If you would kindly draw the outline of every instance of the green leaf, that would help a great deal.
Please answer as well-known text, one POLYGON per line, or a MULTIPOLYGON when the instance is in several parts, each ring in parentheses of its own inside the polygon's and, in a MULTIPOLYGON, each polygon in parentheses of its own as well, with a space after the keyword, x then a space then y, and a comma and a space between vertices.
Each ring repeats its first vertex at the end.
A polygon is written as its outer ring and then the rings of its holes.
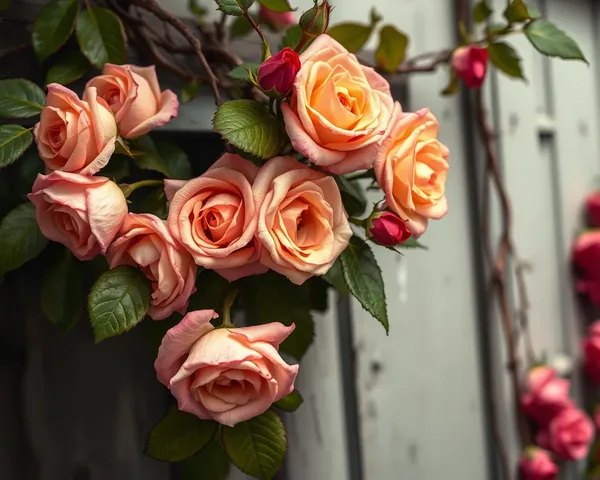
POLYGON ((27 129, 19 125, 12 125, 0 125, 0 169, 1 169, 14 162, 24 153, 31 144, 33 140, 33 136, 31 132, 31 128, 27 129))
POLYGON ((117 183, 125 178, 130 176, 130 171, 129 166, 128 157, 123 155, 113 155, 110 160, 108 164, 98 172, 96 176, 101 176, 106 177, 113 181, 113 182, 117 183))
POLYGON ((181 475, 180 480, 199 480, 203 479, 210 480, 227 480, 230 468, 230 462, 219 438, 216 435, 199 453, 181 463, 181 475))
POLYGON ((243 37, 249 34, 253 29, 251 25, 245 17, 241 16, 236 18, 231 24, 229 32, 230 39, 233 39, 243 37))
POLYGON ((486 28, 486 37, 490 38, 498 35, 502 35, 506 33, 510 28, 507 24, 497 23, 490 23, 486 28))
POLYGON ((123 26, 118 16, 110 10, 103 8, 94 7, 80 14, 77 20, 76 27, 76 34, 79 45, 83 53, 93 65, 101 71, 106 63, 121 64, 125 63, 126 59, 126 40, 123 26))
POLYGON ((192 81, 182 86, 181 97, 181 101, 184 103, 188 102, 192 100, 198 96, 202 83, 199 81, 192 81))
POLYGON ((223 444, 230 459, 242 472, 262 480, 271 480, 282 465, 286 449, 286 437, 283 425, 278 415, 269 410, 261 415, 244 422, 238 423, 234 428, 224 427, 222 433, 223 444))
POLYGON ((146 213, 150 213, 161 219, 166 220, 168 215, 168 209, 166 196, 163 188, 157 188, 145 192, 143 197, 139 203, 139 211, 146 213))
POLYGON ((302 30, 299 25, 291 25, 286 31, 284 35, 282 40, 281 49, 287 47, 293 49, 298 45, 303 35, 302 30))
POLYGON ((202 420, 191 414, 178 410, 177 406, 173 406, 164 418, 155 425, 149 436, 145 453, 151 457, 162 461, 177 462, 191 457, 208 444, 213 437, 218 428, 218 423, 211 420, 202 420))
POLYGON ((46 271, 42 287, 41 296, 42 309, 50 321, 56 325, 63 331, 68 331, 79 319, 83 310, 84 298, 80 265, 68 249, 64 249, 62 257, 58 263, 46 271))
POLYGON ((66 85, 80 78, 86 73, 90 66, 89 62, 85 56, 79 51, 74 51, 68 53, 60 58, 48 71, 46 77, 46 84, 54 83, 58 83, 62 85, 66 85))
POLYGON ((441 91, 441 95, 445 96, 449 96, 458 93, 460 85, 459 77, 454 69, 450 69, 450 77, 448 85, 441 91))
POLYGON ((537 19, 527 24, 524 28, 524 32, 531 44, 541 53, 547 56, 568 59, 581 60, 588 64, 589 63, 575 41, 564 32, 559 29, 552 23, 544 19, 537 19))
POLYGON ((39 60, 43 61, 52 54, 59 50, 60 47, 66 43, 73 31, 75 22, 79 8, 79 4, 77 0, 52 0, 43 6, 33 26, 32 35, 32 44, 39 60))
POLYGON ((475 23, 481 23, 488 19, 492 15, 492 11, 487 4, 487 0, 479 0, 473 7, 473 19, 475 23))
POLYGON ((310 308, 315 311, 322 312, 326 312, 329 307, 329 296, 328 294, 330 287, 329 283, 325 279, 320 276, 315 276, 307 281, 310 292, 310 308))
POLYGON ((285 324, 289 324, 293 321, 295 325, 294 331, 281 343, 280 348, 281 351, 290 355, 298 361, 302 359, 314 341, 315 333, 315 328, 314 319, 307 308, 295 308, 288 311, 287 317, 279 317, 279 321, 285 324))
POLYGON ((386 333, 389 333, 389 323, 388 319, 385 295, 384 284, 381 272, 371 249, 368 244, 358 237, 354 236, 347 247, 340 256, 345 281, 352 295, 359 301, 363 308, 367 311, 384 326, 386 333))
POLYGON ((226 74, 231 78, 238 80, 250 81, 250 76, 249 71, 256 77, 259 64, 251 62, 246 62, 234 68, 226 74))
POLYGON ((296 389, 293 392, 279 400, 274 405, 282 410, 289 412, 292 412, 298 409, 303 402, 303 398, 296 389))
POLYGON ((288 12, 297 10, 290 6, 289 0, 258 0, 261 5, 266 8, 274 12, 288 12))
POLYGON ((261 158, 270 158, 276 156, 284 146, 287 138, 282 123, 263 106, 255 101, 242 99, 227 101, 219 106, 213 118, 214 130, 222 135, 224 139, 239 149, 261 158))
POLYGON ((44 107, 45 101, 45 93, 34 83, 24 79, 8 79, 6 80, 0 80, 0 118, 28 118, 39 114, 44 107))
POLYGON ((492 64, 501 71, 511 77, 524 79, 524 77, 521 66, 521 59, 515 49, 507 43, 501 42, 496 42, 489 44, 488 49, 489 59, 492 64))
POLYGON ((391 25, 385 25, 380 31, 380 40, 376 52, 376 60, 383 69, 391 73, 395 72, 404 59, 406 54, 406 50, 408 45, 408 39, 407 35, 400 31, 395 27, 391 25))
POLYGON ((504 16, 509 23, 515 23, 527 21, 531 18, 527 7, 523 0, 512 0, 507 6, 504 12, 504 16))
POLYGON ((150 137, 146 135, 138 139, 134 146, 134 159, 139 168, 157 171, 169 178, 182 179, 189 179, 191 176, 191 167, 186 153, 174 144, 166 142, 158 142, 154 143, 150 137))
POLYGON ((349 216, 359 216, 363 214, 366 209, 367 204, 367 200, 361 186, 356 182, 351 181, 340 175, 333 176, 334 177, 340 191, 343 204, 345 209, 349 216))
POLYGON ((143 320, 148 311, 150 302, 150 282, 141 271, 129 266, 121 266, 103 273, 92 287, 88 300, 88 310, 96 343, 129 330, 143 320))
POLYGON ((41 232, 38 226, 35 216, 35 206, 28 202, 18 206, 5 216, 0 224, 0 278, 7 272, 18 268, 41 253, 47 245, 48 241, 41 232))
POLYGON ((374 27, 358 23, 349 22, 345 23, 341 23, 333 26, 328 29, 327 34, 344 46, 349 52, 356 53, 365 45, 373 31, 374 27))
POLYGON ((188 9, 193 13, 196 18, 197 21, 199 22, 203 21, 205 17, 208 13, 208 10, 204 7, 198 4, 196 0, 189 0, 188 3, 188 9))
POLYGON ((396 246, 398 248, 414 248, 419 249, 428 250, 428 247, 424 245, 417 240, 413 237, 411 237, 404 242, 396 246))
POLYGON ((255 0, 215 0, 218 6, 218 10, 226 14, 234 16, 241 16, 251 7, 255 0))
POLYGON ((333 265, 329 270, 323 277, 326 281, 336 289, 340 294, 344 295, 348 294, 349 291, 344 279, 341 261, 338 256, 338 258, 333 265))

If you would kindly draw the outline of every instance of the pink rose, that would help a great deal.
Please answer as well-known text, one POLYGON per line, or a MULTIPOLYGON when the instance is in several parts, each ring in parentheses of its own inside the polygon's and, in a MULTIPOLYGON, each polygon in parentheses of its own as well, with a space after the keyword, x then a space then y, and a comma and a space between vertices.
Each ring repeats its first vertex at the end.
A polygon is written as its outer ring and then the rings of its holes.
POLYGON ((400 104, 396 104, 390 126, 374 164, 374 168, 377 180, 386 196, 386 203, 389 208, 407 222, 408 227, 415 237, 419 236, 427 229, 428 219, 440 219, 447 213, 448 203, 445 194, 445 184, 449 169, 448 158, 448 149, 437 139, 439 124, 435 117, 425 108, 414 113, 403 113, 400 104))
POLYGON ((127 213, 127 204, 121 189, 107 178, 101 177, 90 177, 58 171, 46 175, 39 174, 28 197, 36 208, 36 219, 42 233, 49 239, 63 244, 72 251, 75 256, 81 260, 88 260, 100 253, 105 253, 118 231, 127 213))
POLYGON ((258 208, 255 204, 251 185, 259 169, 254 164, 237 155, 226 153, 204 174, 187 182, 179 181, 165 181, 165 187, 170 203, 168 219, 168 227, 173 235, 193 257, 196 263, 208 269, 213 269, 230 281, 246 276, 266 272, 267 269, 258 262, 260 246, 254 240, 258 219, 258 208))
POLYGON ((261 23, 265 23, 275 31, 280 31, 287 27, 296 23, 296 19, 293 12, 276 12, 269 9, 261 5, 259 11, 259 20, 261 23))
POLYGON ((595 305, 600 306, 600 229, 586 231, 578 237, 573 248, 572 259, 577 271, 577 290, 588 297, 595 305))
POLYGON ((564 410, 573 407, 573 403, 569 396, 570 381, 557 377, 554 369, 546 366, 542 366, 534 368, 529 372, 527 380, 527 392, 523 395, 522 402, 525 412, 536 421, 542 425, 546 425, 557 415, 564 410))
POLYGON ((312 276, 325 274, 348 244, 352 232, 348 223, 339 190, 334 179, 298 162, 294 157, 275 157, 262 166, 253 185, 255 203, 261 206, 258 221, 257 235, 262 245, 260 261, 269 268, 288 277, 293 283, 301 284, 312 276))
POLYGON ((570 408, 563 411, 553 419, 547 427, 539 431, 537 438, 537 443, 544 448, 548 449, 554 453, 560 458, 566 460, 576 460, 584 458, 588 452, 589 446, 594 434, 594 428, 592 423, 588 416, 581 410, 574 408, 570 408))
POLYGON ((302 66, 295 79, 290 104, 285 103, 281 105, 287 131, 294 149, 306 157, 313 163, 337 174, 346 173, 371 167, 379 149, 379 143, 388 126, 393 108, 393 103, 388 82, 371 68, 362 66, 353 54, 349 53, 344 47, 324 33, 317 38, 300 57, 302 66))
POLYGON ((542 449, 535 447, 529 447, 520 459, 520 471, 522 476, 522 480, 555 480, 559 470, 557 465, 552 460, 549 453, 542 449))
POLYGON ((86 90, 83 101, 72 91, 58 84, 49 84, 45 107, 42 111, 40 121, 34 129, 39 154, 49 170, 57 170, 84 175, 93 175, 107 164, 115 148, 117 129, 114 117, 103 99, 97 97, 96 89, 92 88, 86 90))
POLYGON ((105 100, 114 114, 119 127, 119 134, 125 138, 134 138, 144 135, 156 127, 166 124, 173 118, 177 116, 179 103, 176 95, 170 90, 165 90, 161 92, 154 66, 142 67, 131 65, 122 65, 106 64, 102 74, 88 81, 87 88, 96 87, 99 96, 105 100))
POLYGON ((152 283, 151 305, 148 314, 154 320, 161 320, 167 318, 175 311, 184 314, 187 308, 190 295, 195 291, 195 284, 197 268, 191 257, 173 238, 167 229, 164 221, 150 214, 134 214, 130 213, 126 217, 120 230, 118 236, 108 250, 107 257, 111 269, 121 265, 138 266, 152 283))
POLYGON ((589 327, 587 336, 582 343, 584 355, 584 364, 587 375, 591 378, 594 383, 600 384, 600 321, 597 320, 589 327))
POLYGON ((591 227, 600 227, 600 190, 589 195, 585 200, 588 222, 591 227))
POLYGON ((298 54, 290 48, 286 47, 263 62, 258 69, 258 82, 261 88, 266 91, 273 90, 279 95, 283 96, 290 92, 294 82, 296 75, 300 68, 300 60, 298 54))
POLYGON ((293 324, 289 327, 277 323, 241 328, 215 328, 210 324, 210 320, 219 316, 212 310, 202 310, 188 313, 179 324, 169 330, 163 338, 155 364, 158 380, 169 388, 177 400, 179 409, 197 416, 202 419, 212 419, 231 427, 238 423, 262 414, 275 402, 293 391, 298 365, 290 366, 283 361, 278 352, 279 345, 295 329, 293 324))
POLYGON ((369 237, 377 244, 384 246, 392 247, 405 242, 412 235, 406 226, 406 222, 392 212, 384 211, 376 213, 369 218, 369 237))
POLYGON ((452 65, 457 74, 463 81, 468 88, 476 89, 480 88, 486 76, 488 60, 488 53, 487 49, 473 45, 458 48, 453 54, 452 59, 452 65))

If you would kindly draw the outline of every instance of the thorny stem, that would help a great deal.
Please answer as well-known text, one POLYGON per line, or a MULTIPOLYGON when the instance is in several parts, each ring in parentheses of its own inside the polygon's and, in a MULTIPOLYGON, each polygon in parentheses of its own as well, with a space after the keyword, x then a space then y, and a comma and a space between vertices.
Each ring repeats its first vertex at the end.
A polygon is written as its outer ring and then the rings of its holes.
POLYGON ((247 9, 245 9, 244 12, 244 16, 248 21, 254 30, 256 31, 260 38, 263 45, 268 45, 268 43, 263 33, 260 28, 254 20, 251 15, 247 9))
POLYGON ((146 187, 163 186, 163 180, 142 180, 132 184, 124 185, 120 185, 125 197, 127 198, 136 190, 140 188, 146 187))

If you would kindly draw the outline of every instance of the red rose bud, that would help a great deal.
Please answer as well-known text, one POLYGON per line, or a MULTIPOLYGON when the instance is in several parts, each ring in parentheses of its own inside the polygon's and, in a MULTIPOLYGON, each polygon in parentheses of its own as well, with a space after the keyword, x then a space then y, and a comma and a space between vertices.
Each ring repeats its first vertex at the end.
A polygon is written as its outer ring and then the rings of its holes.
POLYGON ((586 197, 586 206, 588 221, 589 226, 594 227, 600 227, 600 192, 595 192, 586 197))
POLYGON ((384 211, 382 212, 376 212, 368 219, 368 226, 370 238, 378 244, 384 246, 392 247, 405 242, 409 238, 411 237, 411 233, 406 226, 406 222, 392 212, 384 211))
POLYGON ((259 12, 259 20, 261 23, 265 23, 274 31, 278 32, 291 25, 295 24, 296 20, 295 16, 293 12, 276 12, 266 8, 261 5, 259 12))
POLYGON ((315 6, 303 13, 299 21, 299 25, 305 35, 312 37, 315 37, 326 32, 329 24, 330 13, 332 7, 328 4, 327 0, 323 0, 321 4, 317 5, 317 0, 315 0, 315 6))
POLYGON ((532 446, 527 448, 525 452, 522 456, 519 464, 521 476, 523 480, 555 480, 558 473, 558 467, 553 461, 548 452, 542 449, 532 446))
POLYGON ((452 61, 452 65, 457 74, 463 81, 468 88, 478 89, 482 84, 486 75, 488 59, 488 52, 486 48, 472 45, 458 48, 453 54, 452 61))
POLYGON ((283 96, 291 91, 295 78, 301 66, 300 60, 298 54, 290 48, 287 47, 270 57, 261 64, 258 69, 258 83, 264 91, 274 90, 279 95, 283 96))

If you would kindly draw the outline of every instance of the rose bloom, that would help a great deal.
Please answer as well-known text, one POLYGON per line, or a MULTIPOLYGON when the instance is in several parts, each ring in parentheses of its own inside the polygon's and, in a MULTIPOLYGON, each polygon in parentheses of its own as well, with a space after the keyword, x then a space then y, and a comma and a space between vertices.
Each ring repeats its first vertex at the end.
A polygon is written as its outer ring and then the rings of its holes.
POLYGON ((48 239, 61 243, 71 250, 75 256, 81 260, 88 260, 100 253, 105 253, 118 231, 127 213, 127 205, 126 200, 120 188, 108 179, 103 177, 90 177, 57 171, 47 175, 38 174, 28 198, 36 206, 36 220, 41 231, 48 239))
POLYGON ((584 355, 584 364, 587 375, 591 378, 594 383, 600 384, 600 321, 596 320, 589 328, 587 337, 583 340, 582 344, 584 355))
POLYGON ((253 163, 237 155, 225 153, 209 170, 199 177, 189 181, 165 181, 165 190, 170 201, 168 220, 168 227, 173 235, 193 257, 196 263, 208 269, 213 269, 230 281, 246 276, 266 272, 267 269, 258 262, 260 247, 254 239, 258 220, 258 208, 255 204, 251 185, 257 173, 258 169, 253 163))
POLYGON ((105 100, 114 114, 119 127, 119 134, 125 138, 134 138, 144 135, 156 127, 166 124, 173 118, 177 116, 179 103, 176 95, 170 90, 161 91, 154 66, 142 67, 131 65, 122 65, 106 64, 103 71, 103 75, 96 76, 88 82, 87 87, 96 87, 99 96, 105 100))
POLYGON ((258 221, 257 235, 262 245, 260 261, 269 268, 288 277, 294 284, 301 284, 313 275, 324 275, 347 245, 352 234, 335 180, 298 162, 294 157, 275 157, 262 166, 253 185, 255 204, 261 205, 258 221))
POLYGON ((564 460, 576 460, 584 458, 588 454, 589 447, 594 435, 594 426, 588 416, 581 410, 574 408, 565 409, 551 421, 547 427, 539 431, 537 438, 537 443, 541 446, 553 452, 560 458, 564 460))
POLYGON ((177 400, 179 409, 197 416, 202 419, 213 419, 220 423, 232 427, 236 424, 262 414, 275 402, 293 391, 298 365, 290 366, 283 361, 278 352, 279 345, 294 329, 294 325, 287 327, 279 323, 240 328, 215 328, 210 324, 210 320, 219 316, 212 310, 202 310, 188 313, 179 324, 169 330, 162 341, 155 364, 158 380, 169 388, 177 400))
POLYGON ((281 106, 287 131, 294 149, 308 158, 311 162, 337 174, 347 173, 371 167, 379 149, 379 143, 388 126, 393 108, 393 103, 388 82, 371 68, 360 65, 356 57, 328 35, 322 34, 300 56, 301 68, 296 76, 290 104, 285 103, 281 106))
POLYGON ((573 407, 573 403, 569 396, 570 383, 567 379, 558 378, 554 369, 544 366, 534 368, 529 372, 527 380, 527 391, 522 398, 522 404, 524 409, 527 414, 541 424, 546 425, 557 415, 564 410, 573 407))
POLYGON ((195 291, 195 284, 197 268, 191 257, 173 238, 167 229, 164 221, 151 214, 134 214, 130 213, 126 217, 116 239, 109 249, 107 255, 110 269, 120 265, 130 265, 139 267, 152 283, 151 305, 148 314, 154 320, 161 320, 167 318, 174 312, 185 313, 188 305, 190 295, 195 291))
POLYGON ((82 100, 72 91, 58 84, 48 84, 48 93, 45 106, 41 113, 40 121, 35 125, 34 132, 40 157, 45 163, 49 170, 57 170, 84 175, 93 175, 107 164, 115 148, 117 129, 114 117, 103 98, 98 98, 95 88, 87 89, 82 100))
POLYGON ((600 229, 586 231, 578 237, 573 248, 572 259, 577 271, 577 281, 576 286, 578 291, 587 296, 595 305, 600 306, 600 229))
POLYGON ((453 54, 452 59, 452 66, 458 75, 463 81, 467 87, 475 89, 480 88, 486 76, 488 60, 488 49, 472 45, 458 48, 453 54))
POLYGON ((529 447, 521 458, 519 466, 522 477, 522 480, 555 480, 558 473, 558 467, 553 461, 548 452, 542 449, 535 447, 529 447))
POLYGON ((600 227, 600 192, 597 191, 589 195, 585 200, 588 222, 591 227, 600 227))
POLYGON ((445 185, 449 167, 448 160, 449 150, 437 139, 439 124, 435 117, 425 108, 414 113, 403 113, 400 104, 396 104, 390 126, 374 164, 374 168, 377 180, 386 196, 386 203, 389 208, 407 222, 408 227, 415 237, 419 236, 427 229, 428 219, 440 219, 447 213, 448 203, 445 194, 445 185))

